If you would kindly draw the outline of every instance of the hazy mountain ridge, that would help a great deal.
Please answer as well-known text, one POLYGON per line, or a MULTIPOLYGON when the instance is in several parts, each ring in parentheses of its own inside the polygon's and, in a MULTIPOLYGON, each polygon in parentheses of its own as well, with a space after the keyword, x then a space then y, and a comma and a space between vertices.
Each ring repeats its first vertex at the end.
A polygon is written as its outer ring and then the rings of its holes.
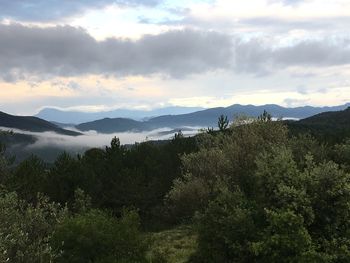
POLYGON ((76 126, 77 129, 82 131, 93 130, 103 133, 124 132, 133 130, 136 131, 144 131, 167 127, 173 129, 180 129, 183 127, 193 126, 200 127, 216 127, 218 118, 221 114, 228 116, 231 120, 236 115, 246 115, 254 117, 258 116, 265 110, 270 113, 274 117, 285 117, 301 119, 305 118, 327 111, 336 111, 343 110, 350 106, 349 104, 331 107, 313 107, 309 106, 293 108, 287 108, 277 105, 271 104, 259 106, 249 105, 242 105, 236 104, 225 108, 221 107, 208 109, 186 114, 174 115, 165 115, 157 117, 144 121, 137 121, 130 119, 122 118, 104 119, 80 124, 76 126))
POLYGON ((63 129, 49 122, 36 117, 30 116, 17 116, 4 113, 5 112, 0 112, 0 127, 5 127, 11 129, 11 128, 16 129, 27 131, 36 132, 54 132, 63 135, 73 136, 77 136, 81 134, 80 133, 68 130, 63 129))
POLYGON ((152 118, 152 117, 170 114, 184 114, 201 110, 204 108, 196 107, 181 107, 175 106, 173 107, 168 107, 151 110, 150 111, 144 110, 137 110, 119 109, 110 111, 94 112, 67 111, 60 110, 55 108, 44 108, 37 114, 35 116, 40 118, 51 122, 64 123, 72 123, 76 124, 98 120, 106 118, 125 118, 137 120, 141 121, 146 118, 152 118))
MULTIPOLYGON (((0 142, 5 144, 8 148, 9 155, 16 155, 18 160, 22 160, 34 153, 47 161, 53 161, 61 151, 68 151, 75 154, 84 151, 81 149, 87 149, 90 141, 105 136, 108 143, 112 136, 120 137, 124 134, 131 134, 131 136, 138 136, 135 142, 140 142, 150 135, 150 138, 165 140, 180 129, 183 131, 191 131, 190 127, 204 123, 213 125, 206 125, 215 127, 217 124, 218 114, 227 114, 230 110, 226 108, 213 108, 215 109, 206 110, 184 115, 170 115, 157 117, 147 121, 142 122, 123 118, 118 118, 112 119, 108 118, 78 125, 76 128, 82 131, 83 135, 76 137, 59 135, 55 136, 55 133, 66 135, 76 134, 77 133, 61 129, 54 125, 34 117, 28 117, 12 116, 4 113, 0 113, 0 126, 4 126, 4 117, 9 118, 9 116, 20 122, 19 120, 37 120, 31 125, 44 123, 49 125, 50 128, 55 127, 49 134, 43 132, 49 130, 41 126, 30 129, 35 133, 29 133, 17 131, 19 127, 26 128, 23 122, 14 129, 14 133, 0 133, 0 142), (155 130, 157 126, 162 126, 163 130, 155 130), (98 133, 89 133, 88 130, 96 130, 98 133), (187 124, 189 127, 178 126, 181 124, 187 124), (64 134, 59 132, 63 130, 64 134), (143 134, 144 138, 139 135, 143 134), (164 125, 167 125, 166 130, 164 125)), ((342 111, 330 111, 317 114, 299 121, 287 121, 285 122, 293 134, 304 133, 306 132, 318 137, 336 142, 340 141, 344 138, 349 137, 350 131, 350 108, 342 111)), ((264 107, 271 111, 271 107, 265 106, 254 107, 253 110, 259 115, 264 107)), ((251 108, 251 104, 240 108, 251 108)), ((332 107, 331 109, 346 107, 344 106, 332 107)), ((277 111, 282 107, 276 107, 272 105, 277 111)), ((312 111, 316 111, 311 107, 306 107, 312 111)), ((98 146, 106 145, 102 141, 98 146)), ((198 130, 198 126, 194 130, 193 134, 198 130)), ((238 109, 234 104, 231 108, 238 109)), ((274 116, 278 116, 276 112, 276 110, 274 116)), ((12 130, 9 126, 7 130, 12 130)))

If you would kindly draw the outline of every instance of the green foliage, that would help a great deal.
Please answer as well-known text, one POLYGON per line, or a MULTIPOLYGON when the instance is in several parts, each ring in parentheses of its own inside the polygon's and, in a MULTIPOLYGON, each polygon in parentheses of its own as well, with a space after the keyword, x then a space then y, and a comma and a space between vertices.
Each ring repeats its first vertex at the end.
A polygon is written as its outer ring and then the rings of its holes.
POLYGON ((132 211, 124 211, 123 215, 118 220, 104 212, 96 210, 91 210, 87 212, 64 220, 56 229, 51 240, 53 246, 57 252, 61 252, 56 262, 84 263, 89 262, 102 262, 106 263, 133 262, 137 263, 146 262, 145 255, 147 248, 139 231, 139 218, 136 212, 132 211))
POLYGON ((300 169, 306 168, 307 162, 305 156, 312 155, 313 159, 316 163, 320 163, 329 158, 329 147, 325 143, 317 141, 310 133, 303 133, 296 136, 292 136, 288 141, 289 141, 288 145, 292 151, 294 159, 300 169))
POLYGON ((234 262, 345 262, 349 257, 350 225, 350 175, 333 162, 315 163, 309 154, 305 159, 305 169, 301 170, 295 161, 291 149, 285 146, 280 146, 261 153, 256 160, 256 167, 253 177, 255 182, 253 186, 255 195, 248 195, 238 190, 240 185, 224 187, 222 191, 209 205, 205 212, 199 216, 199 248, 197 255, 197 262, 214 262, 234 262))
POLYGON ((1 192, 0 195, 0 256, 0 262, 23 263, 41 263, 52 262, 59 254, 54 252, 49 244, 49 240, 55 226, 63 220, 67 216, 67 211, 56 204, 50 202, 42 196, 38 196, 36 205, 29 204, 24 201, 19 199, 16 193, 10 192, 1 192))
POLYGON ((44 192, 46 188, 46 184, 47 176, 46 167, 42 160, 35 156, 32 156, 27 159, 19 164, 14 171, 12 176, 8 179, 6 184, 9 189, 16 191, 20 198, 30 202, 34 203, 38 194, 44 192))
POLYGON ((340 169, 338 165, 332 162, 316 165, 314 164, 310 167, 309 172, 311 178, 309 194, 313 204, 313 210, 315 214, 315 220, 311 227, 312 232, 316 237, 329 240, 334 239, 343 238, 344 236, 349 237, 350 221, 350 174, 347 173, 340 169))
POLYGON ((311 205, 311 200, 307 193, 308 189, 304 186, 309 185, 311 178, 298 170, 297 165, 294 160, 291 150, 285 147, 280 147, 278 148, 272 148, 270 153, 263 153, 256 159, 257 169, 255 173, 256 183, 255 187, 257 192, 253 198, 259 203, 259 206, 270 209, 288 209, 302 215, 306 224, 311 224, 314 217, 311 205))
MULTIPOLYGON (((6 146, 0 142, 0 185, 5 185, 9 179, 10 175, 9 167, 13 162, 14 158, 8 158, 5 154, 6 150, 6 146)), ((5 132, 0 130, 0 135, 5 132)))
POLYGON ((195 262, 229 262, 248 262, 253 257, 249 255, 250 251, 250 242, 257 234, 255 224, 253 219, 254 215, 251 205, 245 200, 242 192, 237 188, 234 192, 224 188, 220 194, 215 199, 209 203, 207 210, 202 214, 198 214, 198 253, 192 260, 195 262))
POLYGON ((252 262, 350 262, 350 141, 343 140, 349 133, 335 129, 343 135, 331 141, 315 132, 303 133, 288 130, 283 121, 272 121, 270 113, 265 112, 256 119, 238 117, 228 129, 227 118, 221 116, 219 120, 220 131, 209 130, 191 138, 185 138, 180 131, 172 140, 165 142, 146 142, 127 147, 121 145, 119 139, 113 138, 110 145, 104 149, 91 149, 76 157, 64 153, 49 167, 34 155, 14 168, 5 154, 4 148, 0 146, 0 262, 134 262, 252 262), (172 226, 170 230, 149 234, 146 239, 140 231, 141 221, 143 229, 158 231, 162 227, 172 226), (176 222, 195 223, 194 227, 173 227, 176 222), (63 205, 67 203, 67 208, 51 202, 40 193, 47 195, 50 199, 63 205), (138 213, 128 210, 124 207, 134 207, 138 213))
POLYGON ((312 246, 312 239, 304 225, 303 217, 294 213, 293 211, 287 210, 278 210, 274 211, 266 210, 267 220, 268 225, 264 230, 261 240, 252 244, 252 248, 257 260, 260 262, 284 262, 289 263, 293 262, 297 263, 302 262, 319 262, 320 258, 315 252, 312 246))
POLYGON ((199 211, 206 207, 207 204, 211 195, 210 188, 205 180, 202 178, 192 177, 189 173, 181 179, 176 179, 172 188, 167 195, 165 200, 172 218, 178 220, 190 220, 192 217, 195 211, 199 211))
POLYGON ((83 188, 83 186, 87 181, 82 171, 78 161, 67 153, 62 153, 57 159, 52 167, 49 172, 46 192, 51 199, 62 204, 67 203, 71 203, 74 199, 74 191, 78 188, 83 188))
POLYGON ((261 153, 269 150, 275 146, 287 144, 288 140, 288 132, 284 125, 279 122, 265 121, 254 121, 252 123, 234 127, 231 131, 214 135, 205 133, 198 136, 199 146, 199 151, 183 156, 182 159, 184 176, 174 181, 174 185, 167 196, 166 201, 172 213, 173 217, 179 217, 185 219, 193 216, 196 211, 200 211, 218 194, 218 186, 223 182, 229 182, 229 184, 238 185, 243 192, 248 195, 255 195, 255 189, 256 179, 253 173, 256 168, 255 160, 261 153))
POLYGON ((337 144, 335 145, 332 152, 331 151, 332 158, 335 162, 341 165, 349 172, 350 172, 350 138, 339 144, 337 144))
POLYGON ((74 201, 72 209, 73 212, 82 214, 85 213, 91 209, 91 197, 86 194, 85 193, 82 189, 79 188, 75 190, 74 197, 74 201))

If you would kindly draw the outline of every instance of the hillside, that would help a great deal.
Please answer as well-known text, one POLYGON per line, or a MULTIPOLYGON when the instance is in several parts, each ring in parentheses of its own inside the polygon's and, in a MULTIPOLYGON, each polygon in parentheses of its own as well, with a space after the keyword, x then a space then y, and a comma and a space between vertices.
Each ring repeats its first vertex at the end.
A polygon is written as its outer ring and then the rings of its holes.
POLYGON ((77 125, 76 128, 80 130, 81 131, 85 131, 94 130, 101 133, 126 132, 124 131, 141 131, 147 129, 145 123, 137 121, 131 119, 121 118, 113 118, 115 119, 108 118, 104 118, 104 119, 91 122, 89 122, 77 125))
POLYGON ((63 135, 73 136, 77 136, 81 134, 80 133, 68 130, 63 129, 49 122, 36 117, 28 116, 16 116, 7 114, 3 112, 0 112, 0 127, 4 127, 9 128, 23 130, 33 132, 54 132, 63 135))
POLYGON ((350 127, 350 107, 348 107, 348 108, 342 111, 328 112, 321 113, 299 121, 299 123, 309 125, 319 125, 330 126, 334 127, 335 126, 339 126, 350 127))
POLYGON ((339 142, 346 138, 350 137, 350 107, 342 111, 328 112, 321 113, 308 118, 306 118, 297 122, 287 122, 290 129, 292 133, 308 132, 317 137, 330 142, 339 142))

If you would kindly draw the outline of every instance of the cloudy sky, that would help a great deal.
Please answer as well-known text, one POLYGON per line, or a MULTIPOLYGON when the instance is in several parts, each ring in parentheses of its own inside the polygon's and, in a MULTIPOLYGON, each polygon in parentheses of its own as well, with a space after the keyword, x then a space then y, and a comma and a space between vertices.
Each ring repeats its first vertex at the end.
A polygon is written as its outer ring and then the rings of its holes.
POLYGON ((175 105, 209 107, 230 105, 236 103, 258 105, 272 103, 293 107, 303 105, 339 105, 350 101, 350 0, 125 0, 0 0, 0 110, 16 114, 34 114, 46 106, 87 111, 98 111, 118 108, 149 109, 175 105))

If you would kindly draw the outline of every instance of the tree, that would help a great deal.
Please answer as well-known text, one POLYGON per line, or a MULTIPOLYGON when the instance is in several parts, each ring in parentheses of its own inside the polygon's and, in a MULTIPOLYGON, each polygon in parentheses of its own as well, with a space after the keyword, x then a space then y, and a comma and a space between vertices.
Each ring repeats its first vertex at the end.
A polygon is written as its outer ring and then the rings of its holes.
POLYGON ((332 154, 332 159, 337 163, 341 165, 349 172, 350 172, 350 138, 346 140, 343 143, 337 144, 333 147, 331 154, 332 154))
POLYGON ((227 128, 229 124, 229 121, 227 116, 221 115, 218 120, 218 127, 220 131, 225 131, 227 128))
POLYGON ((192 217, 196 211, 204 209, 208 203, 216 194, 217 189, 216 188, 217 184, 220 180, 224 180, 229 170, 227 160, 220 149, 216 148, 208 149, 202 149, 195 153, 182 156, 183 170, 185 173, 182 178, 174 180, 173 186, 166 197, 166 202, 171 212, 173 217, 180 219, 188 219, 192 217))
POLYGON ((266 210, 267 222, 268 226, 263 231, 261 240, 252 244, 252 249, 258 262, 267 262, 265 263, 274 262, 289 263, 310 262, 322 262, 322 256, 315 252, 312 242, 312 239, 306 227, 305 228, 303 217, 290 210, 282 210, 284 209, 274 211, 266 210))
POLYGON ((48 175, 47 180, 46 194, 53 200, 62 204, 68 203, 72 203, 74 199, 74 193, 77 188, 85 189, 84 185, 85 186, 89 181, 82 169, 78 160, 67 153, 62 153, 56 160, 53 166, 50 170, 48 175))
POLYGON ((194 262, 208 263, 215 262, 219 263, 234 262, 254 262, 254 256, 251 251, 250 243, 258 237, 258 231, 254 221, 254 212, 253 207, 249 203, 242 192, 237 188, 233 191, 228 190, 226 187, 222 187, 219 195, 209 203, 208 207, 203 214, 198 214, 196 219, 198 231, 198 249, 196 254, 193 259, 194 262))
MULTIPOLYGON (((12 157, 10 158, 5 155, 6 150, 6 146, 0 142, 0 185, 6 185, 9 179, 10 174, 9 167, 14 161, 14 157, 12 157)), ((4 132, 0 130, 0 135, 4 132)))
POLYGON ((235 127, 230 132, 213 135, 206 133, 201 134, 197 136, 199 147, 199 151, 186 155, 182 156, 183 174, 182 178, 176 179, 172 188, 167 196, 166 201, 171 211, 175 212, 175 217, 182 216, 187 219, 197 211, 206 207, 209 201, 216 197, 217 193, 217 187, 222 181, 229 182, 230 185, 238 185, 242 191, 249 196, 255 195, 256 189, 256 180, 254 173, 256 166, 255 160, 262 152, 271 151, 273 145, 284 145, 288 143, 288 132, 283 124, 279 122, 260 122, 256 121, 251 123, 235 127))
POLYGON ((258 116, 258 120, 262 122, 267 122, 272 120, 272 115, 265 110, 264 111, 261 115, 258 116))
POLYGON ((8 188, 14 191, 16 191, 20 198, 33 203, 35 202, 37 197, 38 193, 42 193, 45 191, 46 185, 47 176, 46 167, 42 160, 35 156, 32 156, 20 163, 16 168, 7 184, 8 188))

